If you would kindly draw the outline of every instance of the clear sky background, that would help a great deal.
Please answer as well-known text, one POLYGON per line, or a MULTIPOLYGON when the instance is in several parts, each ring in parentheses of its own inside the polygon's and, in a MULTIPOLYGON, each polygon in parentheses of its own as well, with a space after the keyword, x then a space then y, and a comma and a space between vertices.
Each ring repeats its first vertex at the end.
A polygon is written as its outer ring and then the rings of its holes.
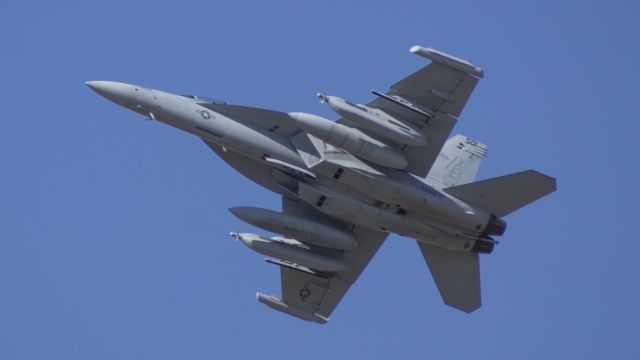
POLYGON ((313 1, 1 1, 0 10, 0 359, 194 359, 261 358, 336 359, 345 358, 514 359, 639 359, 640 287, 638 220, 638 169, 640 54, 638 43, 640 6, 634 1, 313 1), (362 103, 370 99, 369 89, 387 90, 388 86, 427 63, 407 50, 414 44, 435 47, 483 66, 485 73, 454 131, 477 138, 490 147, 479 174, 480 179, 532 168, 558 178, 557 192, 506 218, 510 226, 495 252, 482 258, 483 308, 469 315, 444 306, 414 241, 392 235, 324 326, 309 323, 272 311, 255 300, 255 292, 280 293, 278 269, 228 236, 229 230, 258 231, 234 218, 226 208, 243 205, 280 209, 279 197, 255 185, 230 168, 195 137, 141 117, 104 100, 84 85, 86 80, 112 80, 134 83, 177 93, 192 93, 220 98, 233 103, 336 117, 314 97, 318 90, 362 103))

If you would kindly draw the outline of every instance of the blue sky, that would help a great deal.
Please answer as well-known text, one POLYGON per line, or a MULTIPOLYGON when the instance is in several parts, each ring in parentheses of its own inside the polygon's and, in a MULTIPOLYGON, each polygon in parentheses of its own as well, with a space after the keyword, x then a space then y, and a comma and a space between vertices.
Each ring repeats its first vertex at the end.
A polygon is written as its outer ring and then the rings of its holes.
POLYGON ((0 99, 2 114, 0 132, 0 359, 197 359, 265 357, 335 358, 534 359, 545 358, 638 359, 640 351, 636 344, 640 314, 637 219, 639 170, 635 154, 640 127, 637 106, 639 93, 638 4, 630 1, 533 1, 529 2, 425 1, 255 1, 144 1, 4 1, 0 5, 0 99), (482 257, 483 307, 469 316, 443 305, 418 249, 411 240, 392 235, 325 326, 303 322, 270 310, 255 300, 254 292, 279 293, 279 270, 228 237, 229 230, 256 230, 229 215, 226 208, 242 205, 279 209, 279 198, 234 172, 196 138, 155 122, 149 122, 102 99, 84 85, 87 80, 125 81, 173 92, 207 95, 236 103, 290 111, 304 111, 334 118, 326 106, 319 105, 314 93, 320 90, 358 102, 367 102, 370 88, 382 90, 426 63, 407 51, 414 44, 432 46, 483 66, 486 73, 453 132, 475 137, 490 146, 478 177, 487 178, 530 168, 558 177, 558 192, 508 217, 509 229, 494 253, 482 257))

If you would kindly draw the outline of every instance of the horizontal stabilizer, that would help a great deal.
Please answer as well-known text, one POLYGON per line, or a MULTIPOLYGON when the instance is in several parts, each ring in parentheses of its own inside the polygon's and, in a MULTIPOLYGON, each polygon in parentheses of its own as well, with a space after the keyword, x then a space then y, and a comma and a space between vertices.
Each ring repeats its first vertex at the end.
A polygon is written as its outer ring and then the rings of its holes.
POLYGON ((462 185, 444 189, 445 192, 465 202, 476 205, 498 216, 504 216, 550 193, 556 190, 556 179, 545 175, 533 170, 529 170, 521 172, 462 185))
POLYGON ((418 245, 425 259, 444 302, 448 305, 468 313, 472 312, 481 306, 480 271, 478 254, 469 252, 452 251, 433 245, 417 242, 418 245))

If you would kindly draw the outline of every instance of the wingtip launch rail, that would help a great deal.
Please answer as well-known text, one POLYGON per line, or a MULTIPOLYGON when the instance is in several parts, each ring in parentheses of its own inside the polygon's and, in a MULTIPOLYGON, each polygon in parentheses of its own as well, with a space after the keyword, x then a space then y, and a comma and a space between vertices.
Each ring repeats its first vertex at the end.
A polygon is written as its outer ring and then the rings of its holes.
POLYGON ((481 68, 469 62, 437 50, 430 48, 426 48, 416 45, 410 48, 411 53, 421 56, 434 62, 439 63, 460 71, 468 73, 480 78, 484 78, 484 73, 481 68))

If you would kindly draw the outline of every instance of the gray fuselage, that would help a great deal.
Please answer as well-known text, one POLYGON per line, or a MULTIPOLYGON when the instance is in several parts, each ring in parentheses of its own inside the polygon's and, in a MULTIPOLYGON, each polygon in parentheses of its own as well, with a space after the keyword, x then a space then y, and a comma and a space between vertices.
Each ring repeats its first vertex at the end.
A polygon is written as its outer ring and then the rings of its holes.
POLYGON ((190 133, 202 139, 227 162, 250 179, 271 190, 284 195, 292 195, 312 205, 317 205, 322 198, 320 211, 347 222, 353 222, 371 229, 396 233, 454 250, 469 251, 480 238, 492 219, 491 214, 448 195, 425 180, 403 171, 383 167, 360 160, 344 152, 337 151, 335 156, 328 154, 325 161, 310 167, 290 137, 286 137, 248 121, 226 116, 207 107, 197 98, 172 94, 149 88, 116 82, 94 81, 86 84, 103 96, 117 104, 148 117, 190 133), (296 175, 295 168, 306 170, 315 177, 314 182, 296 175), (279 176, 273 176, 274 164, 285 166, 277 167, 279 176))

